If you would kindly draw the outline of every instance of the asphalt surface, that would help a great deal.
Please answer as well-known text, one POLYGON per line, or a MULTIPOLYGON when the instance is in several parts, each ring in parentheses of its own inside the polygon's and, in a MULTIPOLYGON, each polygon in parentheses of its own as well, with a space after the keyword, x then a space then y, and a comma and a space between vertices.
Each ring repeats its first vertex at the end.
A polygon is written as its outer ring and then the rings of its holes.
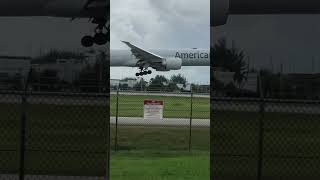
MULTIPOLYGON (((143 126, 190 126, 190 119, 169 118, 159 119, 146 119, 146 120, 141 117, 119 117, 118 120, 118 124, 121 125, 143 126)), ((210 120, 208 119, 192 119, 192 127, 210 127, 210 120)), ((110 117, 110 123, 112 124, 116 124, 116 117, 110 117)))
MULTIPOLYGON (((293 113, 297 113, 310 114, 308 113, 316 114, 320 114, 320 104, 318 103, 309 104, 297 103, 271 103, 269 102, 264 104, 264 108, 265 112, 293 113)), ((261 103, 257 102, 232 102, 224 101, 226 102, 219 101, 221 102, 215 102, 211 105, 211 109, 214 110, 229 111, 250 112, 259 112, 261 107, 260 108, 261 103)))

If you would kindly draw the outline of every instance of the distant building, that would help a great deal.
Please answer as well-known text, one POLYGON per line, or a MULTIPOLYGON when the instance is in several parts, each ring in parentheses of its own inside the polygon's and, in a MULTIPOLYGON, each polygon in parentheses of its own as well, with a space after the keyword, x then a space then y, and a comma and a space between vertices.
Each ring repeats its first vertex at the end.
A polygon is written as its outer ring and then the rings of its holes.
POLYGON ((23 79, 27 78, 31 65, 30 66, 31 57, 19 56, 0 56, 0 89, 16 89, 17 84, 21 83, 22 79, 23 79))
POLYGON ((0 56, 0 73, 3 74, 5 73, 9 75, 7 76, 13 76, 17 74, 19 74, 25 77, 26 77, 29 72, 30 68, 30 63, 31 57, 17 56, 0 56))
POLYGON ((121 80, 117 79, 110 79, 110 87, 116 89, 120 88, 121 89, 133 89, 138 82, 137 79, 133 79, 133 78, 131 79, 125 79, 121 80))
MULTIPOLYGON (((214 77, 217 80, 221 82, 225 85, 227 85, 231 83, 233 84, 237 84, 236 83, 234 80, 234 76, 235 72, 232 72, 222 71, 218 69, 217 69, 213 71, 214 77)), ((253 92, 257 92, 258 77, 258 73, 253 72, 246 74, 247 78, 246 81, 243 82, 242 87, 241 89, 251 91, 253 92)))
POLYGON ((247 74, 247 79, 244 83, 242 89, 248 90, 252 92, 257 92, 258 88, 258 73, 252 72, 247 74))
POLYGON ((34 63, 33 62, 32 67, 35 71, 39 72, 42 72, 46 70, 52 70, 57 72, 57 75, 59 79, 67 82, 72 83, 78 76, 82 69, 86 67, 88 65, 87 64, 80 60, 74 59, 57 59, 54 63, 50 62, 51 63, 44 62, 38 63, 40 62, 34 63))
POLYGON ((118 79, 110 79, 110 87, 113 88, 117 89, 119 86, 120 80, 118 79))
POLYGON ((191 91, 191 84, 185 84, 187 85, 181 84, 176 84, 178 88, 182 91, 191 91))
POLYGON ((126 86, 130 88, 135 88, 133 87, 137 84, 137 80, 135 79, 129 79, 125 80, 120 80, 119 85, 126 86))
POLYGON ((234 83, 234 79, 233 78, 235 73, 233 72, 229 72, 217 70, 214 70, 213 73, 215 79, 221 82, 226 85, 232 83, 234 83))
POLYGON ((310 99, 314 99, 315 98, 320 99, 320 74, 289 74, 285 75, 285 77, 286 80, 292 89, 293 92, 292 92, 295 97, 301 97, 310 99))

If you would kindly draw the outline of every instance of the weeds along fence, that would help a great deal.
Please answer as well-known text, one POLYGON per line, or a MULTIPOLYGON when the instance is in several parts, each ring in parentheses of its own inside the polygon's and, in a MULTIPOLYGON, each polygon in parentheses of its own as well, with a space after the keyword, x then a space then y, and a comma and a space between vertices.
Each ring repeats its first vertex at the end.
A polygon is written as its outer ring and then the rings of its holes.
POLYGON ((275 179, 320 179, 320 174, 319 168, 320 166, 320 101, 292 100, 259 99, 235 98, 223 98, 211 97, 211 166, 213 179, 220 180, 225 179, 232 180, 241 179, 252 180, 275 179))
POLYGON ((200 151, 209 151, 210 145, 210 132, 210 100, 209 95, 203 94, 196 94, 188 92, 182 93, 147 92, 125 91, 112 91, 110 101, 111 125, 111 147, 113 151, 130 150, 172 151, 189 151, 193 150, 200 151), (144 118, 144 100, 156 100, 164 102, 163 111, 163 119, 152 119, 144 118))
POLYGON ((98 179, 105 179, 108 174, 109 132, 109 94, 52 93, 20 91, 0 91, 0 179, 17 179, 21 180, 26 179, 66 179, 66 175, 70 179, 84 179, 89 177, 95 177, 98 179))

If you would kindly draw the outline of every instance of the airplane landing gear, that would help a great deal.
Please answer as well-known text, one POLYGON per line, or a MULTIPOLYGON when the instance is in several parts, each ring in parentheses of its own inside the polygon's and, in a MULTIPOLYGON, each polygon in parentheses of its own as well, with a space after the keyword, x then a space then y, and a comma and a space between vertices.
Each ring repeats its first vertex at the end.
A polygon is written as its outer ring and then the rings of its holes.
POLYGON ((83 37, 81 41, 81 44, 85 47, 90 47, 94 45, 92 44, 102 45, 106 44, 109 40, 110 31, 109 27, 106 26, 107 20, 104 18, 94 18, 92 21, 92 23, 97 24, 99 24, 98 25, 95 30, 95 34, 93 37, 88 35, 83 37), (104 30, 108 32, 104 33, 104 30))
POLYGON ((150 70, 145 69, 141 68, 139 68, 140 70, 140 72, 136 73, 136 76, 141 76, 149 74, 152 74, 152 71, 150 70))

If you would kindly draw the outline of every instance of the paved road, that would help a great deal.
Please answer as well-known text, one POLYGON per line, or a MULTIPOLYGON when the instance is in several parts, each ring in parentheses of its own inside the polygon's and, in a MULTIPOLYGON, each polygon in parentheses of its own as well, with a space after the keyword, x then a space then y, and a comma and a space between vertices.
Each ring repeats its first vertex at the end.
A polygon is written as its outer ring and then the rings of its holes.
MULTIPOLYGON (((107 107, 109 97, 93 97, 95 96, 87 97, 79 97, 57 96, 39 95, 37 96, 30 96, 27 100, 29 104, 68 105, 73 105, 78 106, 89 105, 94 106, 99 105, 103 105, 107 107)), ((281 103, 277 102, 269 102, 265 104, 265 112, 277 112, 300 113, 305 113, 320 114, 320 102, 311 103, 307 104, 307 103, 297 101, 289 103, 285 102, 281 103)), ((214 110, 234 111, 255 112, 259 112, 260 103, 256 102, 250 102, 242 101, 244 102, 236 101, 214 101, 211 107, 214 110)), ((0 95, 0 103, 19 104, 21 103, 21 96, 9 94, 5 95, 0 95)), ((149 93, 121 92, 129 95, 153 95, 176 96, 184 96, 189 97, 189 94, 171 94, 153 93, 149 93)), ((210 97, 207 95, 194 95, 200 97, 210 97)))
MULTIPOLYGON (((307 114, 309 113, 316 114, 320 114, 320 103, 307 104, 297 103, 271 103, 269 102, 265 104, 265 112, 272 112, 293 113, 303 113, 307 114)), ((215 102, 211 105, 211 109, 214 110, 230 111, 255 112, 259 112, 260 110, 260 104, 262 103, 254 102, 223 102, 219 101, 221 102, 215 102)))
MULTIPOLYGON (((118 124, 123 125, 152 126, 189 126, 190 124, 190 119, 167 118, 165 118, 162 120, 145 120, 141 117, 119 117, 118 120, 118 124)), ((192 119, 192 126, 195 127, 210 127, 210 120, 208 119, 192 119)), ((110 122, 111 124, 115 124, 116 122, 116 118, 114 117, 110 117, 110 122)))

